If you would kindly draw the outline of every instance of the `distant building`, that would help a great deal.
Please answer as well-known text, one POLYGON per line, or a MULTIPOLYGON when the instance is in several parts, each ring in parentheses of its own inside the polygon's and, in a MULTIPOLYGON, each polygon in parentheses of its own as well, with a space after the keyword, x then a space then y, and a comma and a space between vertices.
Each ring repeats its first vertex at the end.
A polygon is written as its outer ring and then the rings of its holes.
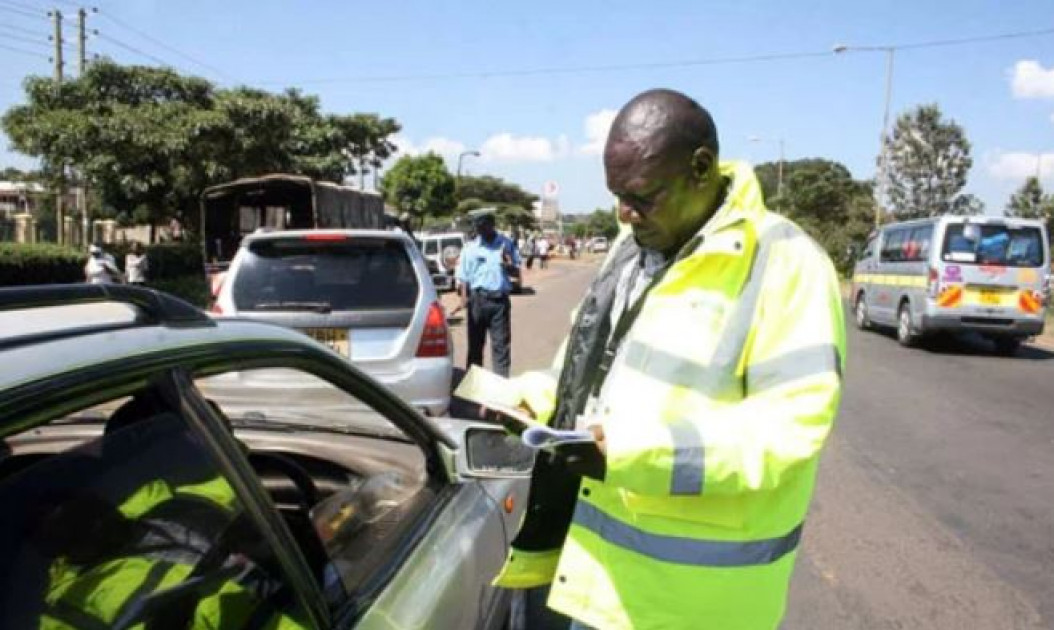
POLYGON ((35 214, 45 193, 45 189, 41 184, 30 182, 0 181, 0 218, 7 219, 12 219, 15 215, 24 213, 35 214))

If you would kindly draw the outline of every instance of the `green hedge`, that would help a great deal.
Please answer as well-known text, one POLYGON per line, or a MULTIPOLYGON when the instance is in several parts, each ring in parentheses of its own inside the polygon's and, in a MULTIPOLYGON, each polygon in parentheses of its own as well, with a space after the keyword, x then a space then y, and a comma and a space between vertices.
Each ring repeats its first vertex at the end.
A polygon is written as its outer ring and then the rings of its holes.
MULTIPOLYGON (((79 283, 84 281, 84 266, 87 260, 87 253, 79 249, 52 244, 21 244, 0 242, 0 286, 18 286, 43 284, 79 283)), ((189 243, 165 243, 146 247, 149 263, 148 286, 177 296, 204 309, 210 300, 209 287, 205 276, 200 247, 189 243)), ((113 255, 119 267, 124 268, 125 255, 131 248, 129 243, 105 245, 106 251, 113 255)))
MULTIPOLYGON (((0 242, 0 286, 67 283, 76 283, 84 280, 83 268, 87 260, 87 253, 79 249, 46 243, 23 244, 0 242)), ((192 243, 163 243, 146 247, 149 262, 148 281, 176 280, 196 276, 205 278, 201 247, 192 243)), ((106 251, 112 255, 120 268, 124 269, 125 255, 132 249, 129 243, 105 245, 106 251)))
POLYGON ((77 249, 51 244, 20 244, 0 242, 0 286, 16 286, 40 284, 71 283, 82 282, 84 278, 84 266, 86 262, 86 255, 77 249))

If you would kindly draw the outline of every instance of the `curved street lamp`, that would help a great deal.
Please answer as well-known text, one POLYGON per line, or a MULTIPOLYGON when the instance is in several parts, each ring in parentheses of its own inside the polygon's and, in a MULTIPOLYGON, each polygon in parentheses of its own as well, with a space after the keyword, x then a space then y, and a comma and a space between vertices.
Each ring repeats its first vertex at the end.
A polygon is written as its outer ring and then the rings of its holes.
POLYGON ((837 44, 832 49, 835 54, 842 54, 848 52, 885 52, 887 59, 883 120, 880 141, 880 149, 878 170, 875 189, 875 226, 878 227, 881 223, 881 203, 886 192, 887 168, 887 157, 886 141, 888 133, 890 104, 896 46, 853 46, 842 44, 837 44))

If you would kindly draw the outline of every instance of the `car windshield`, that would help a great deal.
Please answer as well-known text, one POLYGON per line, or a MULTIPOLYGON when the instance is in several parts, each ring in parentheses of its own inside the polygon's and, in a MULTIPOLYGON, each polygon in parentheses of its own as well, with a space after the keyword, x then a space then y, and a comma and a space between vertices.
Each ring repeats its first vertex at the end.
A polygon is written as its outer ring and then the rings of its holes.
POLYGON ((392 239, 346 238, 330 241, 291 238, 287 239, 269 239, 252 242, 243 253, 232 284, 233 301, 239 310, 308 310, 318 312, 359 310, 412 309, 420 291, 414 267, 404 245, 392 239))
POLYGON ((1043 244, 1041 231, 1035 227, 1024 227, 1018 228, 1000 225, 952 224, 948 226, 945 236, 942 257, 944 261, 972 264, 1018 267, 1037 267, 1043 264, 1043 244))

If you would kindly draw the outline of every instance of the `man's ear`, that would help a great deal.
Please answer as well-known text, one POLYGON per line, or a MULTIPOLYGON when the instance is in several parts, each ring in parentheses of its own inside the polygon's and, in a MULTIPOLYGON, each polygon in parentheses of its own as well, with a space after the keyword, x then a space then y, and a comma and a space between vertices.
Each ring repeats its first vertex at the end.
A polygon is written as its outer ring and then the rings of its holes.
POLYGON ((716 163, 716 157, 712 151, 706 147, 699 147, 693 154, 691 160, 691 167, 693 176, 696 182, 700 184, 705 184, 711 171, 716 163))

